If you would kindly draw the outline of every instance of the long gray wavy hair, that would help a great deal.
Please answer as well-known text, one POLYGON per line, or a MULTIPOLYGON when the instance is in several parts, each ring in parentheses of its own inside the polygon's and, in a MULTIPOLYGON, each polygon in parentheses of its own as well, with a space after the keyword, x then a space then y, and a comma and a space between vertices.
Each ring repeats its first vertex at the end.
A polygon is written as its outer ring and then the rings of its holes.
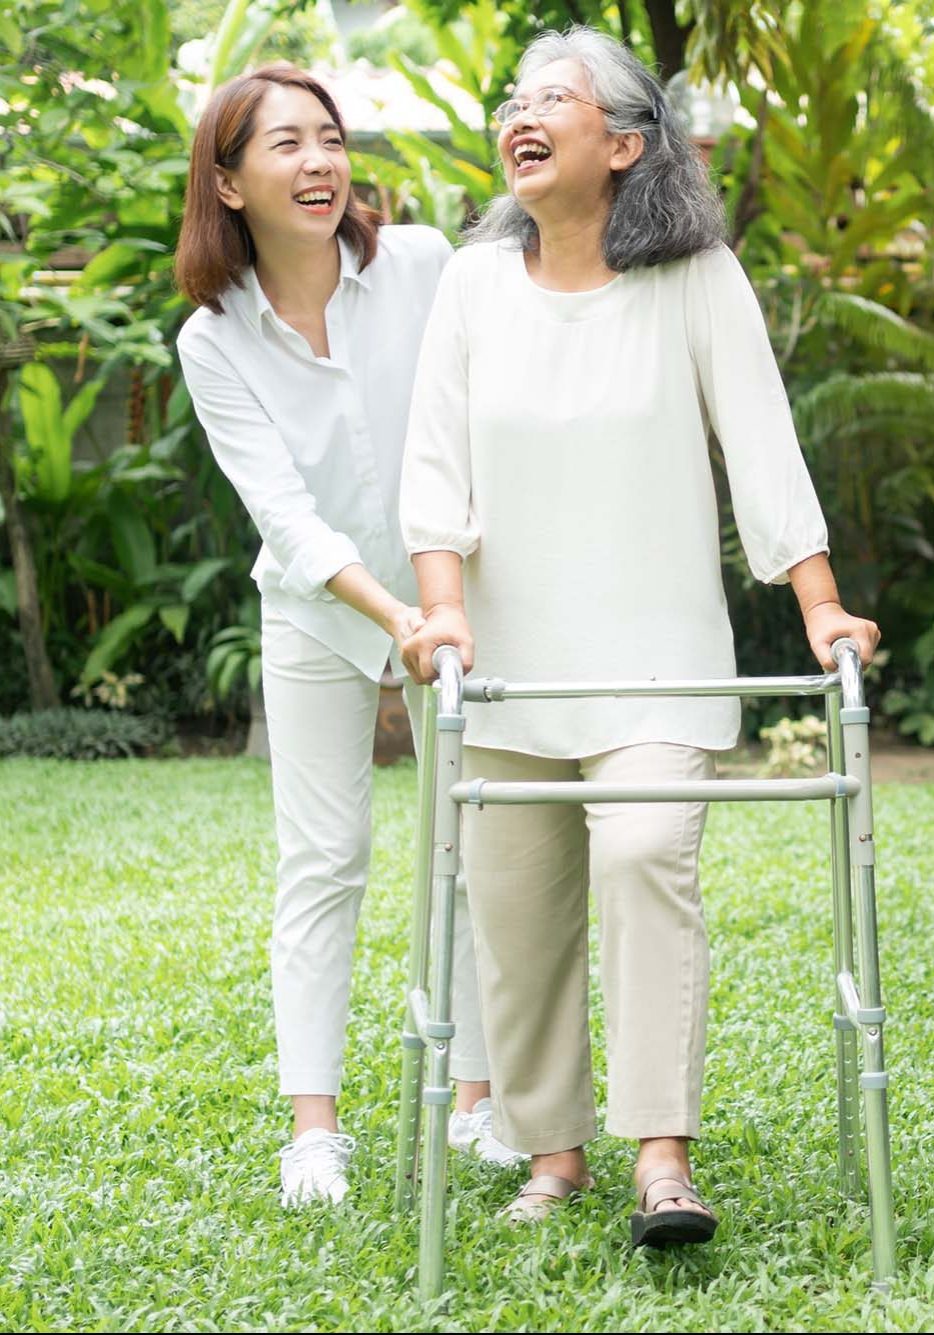
MULTIPOLYGON (((551 62, 564 59, 576 59, 586 71, 594 100, 610 109, 605 120, 610 134, 638 130, 645 140, 642 154, 632 166, 614 175, 614 196, 603 237, 603 254, 609 268, 619 271, 660 264, 708 250, 724 239, 723 209, 700 156, 667 101, 661 85, 633 54, 611 36, 579 24, 562 33, 552 30, 540 34, 525 51, 518 68, 517 83, 551 62)), ((527 252, 538 250, 538 230, 534 221, 510 194, 495 198, 465 236, 467 242, 510 239, 527 252)))

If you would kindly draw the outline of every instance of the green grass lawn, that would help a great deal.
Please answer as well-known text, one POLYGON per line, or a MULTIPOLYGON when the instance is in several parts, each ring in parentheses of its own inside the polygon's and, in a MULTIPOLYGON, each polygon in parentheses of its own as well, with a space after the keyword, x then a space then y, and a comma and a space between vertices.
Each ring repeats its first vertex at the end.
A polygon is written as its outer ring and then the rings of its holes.
POLYGON ((0 765, 0 948, 2 1175, 0 1194, 0 1324, 14 1330, 574 1331, 927 1330, 934 1324, 934 1118, 930 1106, 934 1016, 934 909, 929 882, 934 787, 890 786, 876 790, 880 917, 900 1275, 887 1301, 871 1294, 867 1210, 837 1194, 827 810, 817 805, 714 807, 703 858, 715 970, 705 1100, 705 1136, 697 1153, 697 1179, 723 1220, 714 1244, 702 1250, 632 1255, 628 1242, 632 1146, 602 1136, 591 1149, 597 1192, 536 1230, 515 1231, 492 1217, 521 1179, 459 1158, 452 1165, 449 1287, 443 1307, 421 1305, 414 1294, 417 1227, 392 1209, 396 1096, 413 828, 414 771, 407 763, 377 774, 373 874, 360 937, 342 1115, 344 1128, 358 1138, 353 1204, 337 1214, 319 1206, 284 1215, 277 1202, 277 1151, 287 1136, 287 1108, 277 1092, 266 948, 275 864, 268 771, 246 759, 78 763, 6 761, 0 765))

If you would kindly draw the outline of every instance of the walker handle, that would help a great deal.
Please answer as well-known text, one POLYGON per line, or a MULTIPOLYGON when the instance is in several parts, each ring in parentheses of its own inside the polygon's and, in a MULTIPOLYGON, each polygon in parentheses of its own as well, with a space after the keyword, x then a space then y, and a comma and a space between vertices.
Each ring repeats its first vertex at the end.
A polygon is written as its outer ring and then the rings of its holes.
POLYGON ((851 637, 840 637, 832 643, 830 651, 832 659, 839 666, 841 659, 846 651, 851 651, 855 653, 859 663, 859 649, 857 644, 851 637))
POLYGON ((460 714, 462 705, 463 685, 463 667, 460 652, 454 645, 439 645, 432 654, 432 664, 437 672, 440 686, 440 713, 445 714, 460 714))

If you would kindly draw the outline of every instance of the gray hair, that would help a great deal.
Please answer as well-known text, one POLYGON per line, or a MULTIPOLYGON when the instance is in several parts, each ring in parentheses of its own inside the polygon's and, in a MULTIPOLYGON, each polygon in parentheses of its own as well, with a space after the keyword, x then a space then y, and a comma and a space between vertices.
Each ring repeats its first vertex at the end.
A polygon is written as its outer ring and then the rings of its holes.
MULTIPOLYGON (((660 83, 630 51, 611 36, 578 24, 561 33, 550 30, 539 35, 525 51, 518 68, 517 82, 548 64, 561 59, 575 59, 585 68, 594 99, 608 110, 606 117, 607 132, 615 134, 638 130, 645 140, 642 154, 632 166, 616 174, 614 195, 603 237, 603 254, 609 268, 618 271, 657 265, 711 249, 724 239, 723 207, 700 156, 668 102, 660 83)), ((495 198, 464 238, 470 242, 509 238, 525 251, 538 250, 538 230, 534 221, 510 194, 495 198)))

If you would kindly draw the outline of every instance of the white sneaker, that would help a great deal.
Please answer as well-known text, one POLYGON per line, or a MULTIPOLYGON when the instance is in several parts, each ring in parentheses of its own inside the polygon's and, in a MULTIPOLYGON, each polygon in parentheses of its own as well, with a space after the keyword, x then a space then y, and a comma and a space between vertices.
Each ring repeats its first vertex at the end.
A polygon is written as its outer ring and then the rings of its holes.
POLYGON ((345 1171, 356 1142, 349 1136, 316 1128, 307 1131, 280 1151, 281 1166, 282 1206, 286 1207, 317 1199, 327 1200, 338 1205, 350 1190, 345 1171))
POLYGON ((471 1113, 455 1112, 450 1115, 448 1130, 448 1143, 452 1149, 463 1152, 473 1152, 485 1161, 501 1166, 511 1166, 529 1159, 530 1155, 508 1147, 494 1137, 492 1129, 492 1102, 488 1097, 477 1101, 471 1113))

